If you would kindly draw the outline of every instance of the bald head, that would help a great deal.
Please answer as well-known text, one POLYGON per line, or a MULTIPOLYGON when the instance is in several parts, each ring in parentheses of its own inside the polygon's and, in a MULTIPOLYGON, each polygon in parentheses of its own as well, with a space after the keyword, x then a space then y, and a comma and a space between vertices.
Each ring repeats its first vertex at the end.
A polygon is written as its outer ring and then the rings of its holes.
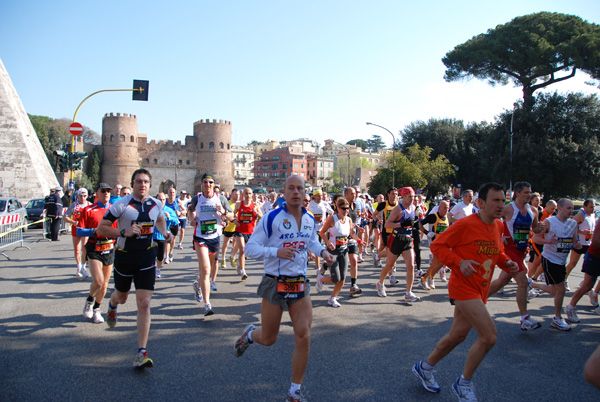
POLYGON ((286 179, 285 186, 283 192, 286 202, 289 208, 299 208, 301 205, 305 195, 305 182, 303 178, 297 175, 292 175, 286 179))

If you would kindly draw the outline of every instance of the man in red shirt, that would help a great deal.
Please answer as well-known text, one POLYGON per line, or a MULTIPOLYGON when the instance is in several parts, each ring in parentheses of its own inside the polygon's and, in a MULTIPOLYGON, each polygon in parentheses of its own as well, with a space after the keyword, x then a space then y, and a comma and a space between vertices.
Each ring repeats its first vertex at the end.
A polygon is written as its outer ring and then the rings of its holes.
POLYGON ((487 353, 496 343, 497 331, 494 323, 486 307, 488 293, 495 266, 508 269, 512 272, 518 272, 518 265, 505 255, 502 239, 503 225, 498 219, 502 214, 505 199, 503 187, 496 183, 487 183, 480 188, 478 202, 480 211, 458 221, 438 236, 431 246, 432 253, 444 264, 453 269, 448 285, 450 301, 455 305, 454 319, 451 329, 437 344, 435 348, 426 359, 415 364, 412 369, 414 374, 419 378, 427 391, 436 393, 441 390, 433 375, 433 367, 457 346, 464 341, 473 327, 478 334, 478 338, 469 350, 462 374, 452 385, 453 392, 462 400, 475 400, 472 378, 476 369, 487 353))
POLYGON ((237 246, 239 251, 238 272, 242 280, 246 280, 248 276, 245 270, 245 246, 254 230, 256 221, 262 217, 262 213, 258 205, 255 204, 252 200, 252 196, 253 192, 251 188, 247 186, 242 192, 242 199, 235 204, 234 211, 234 218, 233 222, 236 226, 234 235, 237 239, 237 246))

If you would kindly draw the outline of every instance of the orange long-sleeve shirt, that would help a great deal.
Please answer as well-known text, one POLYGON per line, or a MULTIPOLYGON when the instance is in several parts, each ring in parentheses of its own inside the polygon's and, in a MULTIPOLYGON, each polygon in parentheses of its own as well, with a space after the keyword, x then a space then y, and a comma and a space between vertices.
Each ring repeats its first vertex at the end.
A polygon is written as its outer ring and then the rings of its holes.
POLYGON ((482 299, 486 304, 489 289, 495 266, 505 268, 505 262, 509 259, 504 252, 504 248, 501 237, 503 229, 502 221, 495 220, 493 225, 488 225, 482 222, 478 214, 473 214, 456 222, 445 231, 439 235, 431 245, 431 251, 440 261, 452 269, 452 273, 448 286, 450 298, 459 300, 482 299), (461 260, 472 260, 478 262, 479 266, 474 266, 478 271, 472 275, 466 278, 460 270, 460 264, 461 260))

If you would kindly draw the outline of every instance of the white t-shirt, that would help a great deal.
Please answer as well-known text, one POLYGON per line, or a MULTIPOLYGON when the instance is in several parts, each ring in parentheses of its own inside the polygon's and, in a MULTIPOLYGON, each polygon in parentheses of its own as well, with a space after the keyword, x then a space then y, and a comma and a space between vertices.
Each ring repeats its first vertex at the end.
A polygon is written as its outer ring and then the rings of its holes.
POLYGON ((461 202, 457 204, 450 210, 450 212, 455 220, 457 220, 461 219, 470 215, 474 212, 473 206, 473 202, 468 205, 464 204, 464 202, 461 202))

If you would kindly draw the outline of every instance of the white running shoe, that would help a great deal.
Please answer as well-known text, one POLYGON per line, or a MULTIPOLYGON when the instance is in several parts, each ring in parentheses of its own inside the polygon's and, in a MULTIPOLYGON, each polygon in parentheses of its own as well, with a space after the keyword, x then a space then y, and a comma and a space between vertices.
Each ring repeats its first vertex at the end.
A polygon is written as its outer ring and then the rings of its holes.
POLYGON ((217 289, 216 282, 214 281, 210 281, 210 287, 212 291, 217 291, 217 289))
POLYGON ((386 288, 384 284, 377 282, 376 286, 377 290, 377 293, 379 297, 387 297, 386 288))
POLYGON ((565 289, 566 291, 570 291, 571 290, 569 286, 568 279, 565 279, 564 283, 565 289))
POLYGON ((436 288, 435 285, 434 279, 435 278, 431 277, 427 279, 427 285, 428 285, 430 289, 434 289, 436 288))
POLYGON ((541 327, 541 324, 534 320, 528 315, 525 317, 526 318, 521 320, 521 330, 526 331, 530 330, 534 330, 541 327))
POLYGON ((434 369, 426 370, 422 366, 422 362, 420 361, 415 364, 412 369, 413 373, 420 379, 424 388, 429 392, 436 393, 440 392, 440 388, 433 375, 434 369))
POLYGON ((81 271, 81 265, 78 264, 76 274, 77 277, 82 277, 83 275, 81 271))
POLYGON ((567 315, 567 320, 574 323, 579 323, 580 321, 576 313, 576 309, 569 304, 568 304, 563 308, 563 312, 567 315))
POLYGON ((443 266, 439 272, 439 276, 441 281, 446 282, 447 282, 446 271, 444 267, 443 266))
POLYGON ((162 278, 161 271, 159 268, 156 268, 156 272, 155 277, 158 278, 162 278))
POLYGON ((248 279, 248 276, 245 270, 246 269, 242 269, 240 270, 241 280, 245 280, 248 279))
POLYGON ((428 282, 425 278, 421 278, 418 285, 419 287, 425 290, 430 290, 430 288, 428 284, 428 282))
POLYGON ((420 300, 420 297, 416 296, 412 291, 406 293, 404 299, 405 302, 416 302, 420 300))
POLYGON ((338 302, 338 298, 334 297, 329 297, 328 301, 328 305, 335 308, 341 307, 340 303, 338 302))
POLYGON ((82 265, 81 271, 82 275, 86 277, 87 278, 91 277, 91 276, 87 270, 86 265, 82 265))
POLYGON ((168 255, 167 257, 165 257, 163 262, 166 266, 167 265, 170 263, 168 255))
POLYGON ((420 278, 424 276, 426 273, 427 272, 421 269, 419 269, 415 271, 415 276, 416 278, 420 278))
POLYGON ((536 289, 530 289, 528 293, 528 300, 532 299, 539 296, 540 293, 535 290, 536 289))
POLYGON ((454 393, 458 398, 460 402, 477 402, 477 399, 475 395, 473 383, 472 382, 468 385, 462 385, 459 383, 460 377, 452 385, 452 389, 454 393))
POLYGON ((193 286, 195 294, 195 299, 199 302, 201 302, 203 300, 203 296, 202 291, 198 283, 198 281, 193 282, 193 286))
POLYGON ((97 309, 93 309, 93 315, 92 319, 93 323, 104 323, 105 321, 101 313, 99 308, 95 308, 97 309))
POLYGON ((558 319, 558 318, 553 317, 551 322, 551 326, 557 329, 564 331, 569 331, 571 330, 571 326, 567 324, 563 318, 558 319))
POLYGON ((320 274, 320 272, 317 276, 317 278, 315 288, 318 293, 319 293, 322 291, 323 287, 323 275, 320 274))
POLYGON ((590 302, 593 307, 597 307, 599 306, 598 297, 598 293, 595 293, 592 289, 589 293, 590 302))
POLYGON ((389 278, 389 283, 391 287, 392 287, 399 283, 400 282, 394 275, 390 275, 389 278))
POLYGON ((360 263, 364 262, 364 260, 362 256, 362 255, 359 254, 357 258, 357 262, 360 263))
POLYGON ((93 309, 94 301, 87 301, 87 299, 83 310, 83 316, 88 319, 91 319, 93 315, 93 309))

